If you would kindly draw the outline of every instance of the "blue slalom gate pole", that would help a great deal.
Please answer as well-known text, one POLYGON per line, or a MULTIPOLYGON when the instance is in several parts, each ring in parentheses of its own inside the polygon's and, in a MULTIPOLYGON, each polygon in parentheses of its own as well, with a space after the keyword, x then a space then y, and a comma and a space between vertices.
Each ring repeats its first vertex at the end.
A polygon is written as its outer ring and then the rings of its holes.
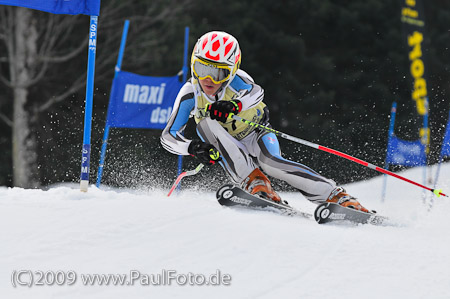
MULTIPOLYGON (((425 97, 425 102, 426 112, 423 117, 423 128, 424 130, 421 142, 425 145, 425 155, 426 159, 425 164, 423 168, 423 184, 425 185, 427 182, 427 173, 426 173, 428 166, 428 150, 429 146, 428 142, 429 138, 428 133, 428 120, 429 114, 428 97, 425 97)), ((427 194, 423 190, 423 200, 426 201, 427 194)))
POLYGON ((80 184, 80 190, 87 193, 89 182, 90 153, 91 149, 91 134, 92 120, 93 98, 94 79, 95 71, 95 60, 97 37, 97 32, 98 16, 90 16, 90 25, 89 44, 88 57, 87 80, 86 87, 85 110, 84 129, 82 153, 80 184))
MULTIPOLYGON (((435 177, 434 186, 436 186, 437 185, 440 172, 440 168, 444 157, 444 150, 446 146, 445 143, 446 143, 446 139, 444 135, 443 143, 442 141, 441 149, 439 157, 438 166, 435 177)), ((447 123, 446 131, 445 135, 447 135, 447 130, 450 130, 450 126, 449 128, 450 122, 450 109, 447 123)))
MULTIPOLYGON (((444 156, 444 151, 446 147, 446 137, 450 128, 450 109, 446 128, 446 132, 443 139, 441 147, 440 155, 439 156, 438 165, 435 176, 434 184, 434 188, 436 188, 438 182, 441 166, 444 156)), ((434 203, 434 199, 432 196, 430 203, 430 209, 433 205, 434 203)))
MULTIPOLYGON (((96 184, 97 187, 100 187, 106 154, 107 144, 110 129, 109 120, 109 104, 108 106, 108 111, 107 115, 105 128, 102 145, 99 165, 96 184)), ((127 35, 129 27, 129 20, 125 20, 121 42, 117 62, 115 68, 115 78, 120 70, 121 70, 121 66, 126 43, 127 35)), ((111 102, 112 93, 111 92, 109 102, 111 102)))
MULTIPOLYGON (((394 135, 394 127, 395 123, 396 109, 397 105, 394 101, 391 108, 390 125, 389 124, 388 143, 387 148, 389 151, 391 139, 394 135)), ((387 176, 388 175, 384 174, 382 192, 382 202, 384 202, 386 196, 387 182, 387 176)), ((385 164, 383 168, 387 170, 389 168, 389 164, 387 160, 388 155, 388 151, 386 154, 385 164)))
MULTIPOLYGON (((438 187, 437 186, 440 170, 443 159, 442 150, 439 157, 439 160, 438 165, 435 177, 434 188, 438 187)), ((430 200, 429 206, 430 210, 433 206, 434 202, 434 198, 432 196, 430 200)), ((450 115, 449 118, 450 120, 450 115)))
MULTIPOLYGON (((189 27, 185 27, 184 44, 184 48, 183 65, 182 69, 183 73, 183 82, 187 82, 188 62, 188 52, 189 32, 189 27)), ((178 168, 177 175, 181 175, 182 169, 183 159, 181 155, 179 155, 178 158, 178 168)), ((181 185, 178 185, 177 190, 179 190, 180 186, 181 185)))
POLYGON ((188 53, 189 31, 189 27, 185 27, 184 46, 183 66, 182 71, 183 69, 183 82, 185 82, 187 81, 188 63, 188 53))

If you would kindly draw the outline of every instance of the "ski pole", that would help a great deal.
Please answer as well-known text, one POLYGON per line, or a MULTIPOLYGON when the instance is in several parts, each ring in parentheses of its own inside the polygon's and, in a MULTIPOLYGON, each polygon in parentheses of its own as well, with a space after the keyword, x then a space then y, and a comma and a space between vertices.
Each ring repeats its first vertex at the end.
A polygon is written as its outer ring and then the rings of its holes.
POLYGON ((182 179, 186 176, 189 176, 197 174, 204 166, 204 164, 200 163, 195 169, 188 171, 182 172, 177 178, 170 190, 167 196, 168 197, 169 197, 178 185, 182 179))
POLYGON ((432 192, 437 196, 441 196, 450 197, 442 192, 442 189, 433 189, 408 179, 392 172, 382 168, 349 155, 330 148, 325 147, 302 139, 295 137, 289 135, 276 130, 269 127, 246 120, 234 114, 230 113, 228 117, 229 118, 246 123, 248 125, 265 130, 265 131, 273 133, 276 135, 291 141, 305 145, 313 148, 333 154, 344 158, 359 164, 377 171, 397 178, 422 188, 432 192))

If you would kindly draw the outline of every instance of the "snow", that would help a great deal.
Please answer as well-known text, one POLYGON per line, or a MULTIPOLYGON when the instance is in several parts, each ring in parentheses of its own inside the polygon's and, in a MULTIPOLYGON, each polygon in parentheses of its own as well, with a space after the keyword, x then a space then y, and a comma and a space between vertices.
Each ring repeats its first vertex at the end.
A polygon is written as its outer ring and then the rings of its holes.
MULTIPOLYGON (((437 197, 431 212, 423 202, 423 189, 389 176, 386 202, 380 202, 382 181, 381 177, 344 186, 348 192, 359 198, 364 205, 392 218, 402 225, 394 227, 335 225, 318 225, 313 220, 288 217, 266 212, 235 210, 218 205, 213 192, 184 191, 167 199, 167 190, 148 191, 99 189, 92 186, 87 193, 82 193, 74 186, 57 186, 46 191, 15 188, 0 188, 0 292, 2 298, 96 298, 380 298, 450 298, 450 217, 450 198, 437 197), (129 274, 133 269, 144 275, 158 274, 171 270, 186 276, 190 273, 208 276, 220 270, 220 275, 231 275, 230 285, 179 285, 173 281, 171 285, 145 285, 138 281, 133 285, 83 285, 81 274, 129 274), (12 273, 19 270, 76 272, 77 280, 73 285, 30 286, 12 286, 12 273)), ((281 193, 292 205, 309 212, 313 212, 314 206, 297 193, 281 193)), ((440 185, 444 193, 450 191, 450 164, 442 165, 440 185)), ((422 184, 423 170, 419 168, 405 171, 399 174, 422 184)), ((26 273, 19 278, 27 283, 30 274, 26 273)))

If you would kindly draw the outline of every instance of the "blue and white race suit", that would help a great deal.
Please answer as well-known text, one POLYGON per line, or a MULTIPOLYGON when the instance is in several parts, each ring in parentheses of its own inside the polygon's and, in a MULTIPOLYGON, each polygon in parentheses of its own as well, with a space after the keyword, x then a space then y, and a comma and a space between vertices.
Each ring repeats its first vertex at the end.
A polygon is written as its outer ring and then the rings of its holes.
POLYGON ((335 182, 322 176, 307 166, 285 159, 281 155, 279 143, 276 134, 261 131, 252 126, 231 119, 224 123, 202 117, 199 111, 203 111, 206 105, 218 101, 229 101, 235 99, 241 100, 242 108, 238 116, 253 122, 268 125, 268 110, 263 101, 264 91, 244 70, 239 70, 230 84, 215 97, 211 97, 202 92, 199 81, 192 77, 181 89, 175 102, 171 116, 161 136, 161 142, 164 148, 170 152, 179 155, 189 155, 188 148, 191 141, 184 137, 182 133, 190 117, 194 117, 197 127, 197 133, 203 141, 213 145, 220 153, 223 159, 220 164, 235 183, 240 184, 255 168, 259 167, 268 175, 283 180, 299 190, 309 200, 316 203, 324 202, 336 186, 335 182))

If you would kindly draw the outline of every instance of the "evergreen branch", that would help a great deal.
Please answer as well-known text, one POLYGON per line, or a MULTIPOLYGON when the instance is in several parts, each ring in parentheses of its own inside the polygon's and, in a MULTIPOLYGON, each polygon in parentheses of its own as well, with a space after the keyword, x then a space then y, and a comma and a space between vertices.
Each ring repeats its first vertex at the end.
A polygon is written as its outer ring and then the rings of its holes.
POLYGON ((7 116, 2 113, 0 113, 0 119, 4 121, 8 126, 12 127, 13 125, 13 124, 12 120, 7 117, 7 116))

